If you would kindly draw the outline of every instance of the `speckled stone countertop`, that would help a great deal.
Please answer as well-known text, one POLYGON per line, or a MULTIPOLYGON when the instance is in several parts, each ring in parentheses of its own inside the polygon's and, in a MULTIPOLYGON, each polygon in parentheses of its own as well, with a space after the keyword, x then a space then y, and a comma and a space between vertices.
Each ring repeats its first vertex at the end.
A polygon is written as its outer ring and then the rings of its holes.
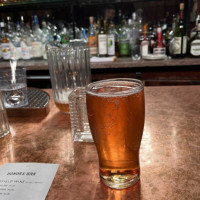
MULTIPOLYGON (((123 190, 113 190, 108 188, 101 183, 98 174, 98 160, 96 151, 93 143, 74 143, 72 140, 69 115, 59 112, 51 97, 50 106, 50 113, 44 118, 9 118, 12 133, 0 139, 0 166, 5 163, 12 162, 31 162, 54 163, 59 163, 60 165, 57 173, 47 196, 46 200, 147 200, 200 200, 200 86, 177 86, 163 87, 145 87, 146 111, 145 127, 140 152, 141 178, 139 183, 133 187, 123 190)), ((52 90, 47 90, 50 94, 52 90)))

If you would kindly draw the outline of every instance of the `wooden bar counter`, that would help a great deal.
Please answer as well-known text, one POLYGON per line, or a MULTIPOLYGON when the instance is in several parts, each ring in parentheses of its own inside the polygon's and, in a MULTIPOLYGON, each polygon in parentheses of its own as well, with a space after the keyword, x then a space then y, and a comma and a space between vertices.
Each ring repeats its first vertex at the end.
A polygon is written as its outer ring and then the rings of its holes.
POLYGON ((51 95, 50 108, 50 112, 46 117, 18 118, 9 118, 12 133, 0 139, 0 167, 5 163, 22 162, 59 163, 59 168, 46 199, 49 200, 108 200, 200 200, 200 86, 175 86, 167 87, 163 86, 161 87, 145 87, 146 113, 145 125, 140 152, 141 177, 140 181, 134 186, 130 188, 122 190, 113 190, 108 188, 101 183, 98 174, 98 159, 95 147, 93 143, 81 143, 73 142, 71 132, 69 115, 61 113, 54 104, 52 96, 51 90, 45 90, 51 95))

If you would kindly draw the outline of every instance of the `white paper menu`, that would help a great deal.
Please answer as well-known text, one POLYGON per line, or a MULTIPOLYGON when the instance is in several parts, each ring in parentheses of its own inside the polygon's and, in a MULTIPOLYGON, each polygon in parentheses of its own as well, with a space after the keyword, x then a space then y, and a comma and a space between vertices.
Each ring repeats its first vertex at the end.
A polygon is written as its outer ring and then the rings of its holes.
POLYGON ((36 163, 8 163, 3 165, 0 169, 0 200, 45 200, 46 197, 53 180, 59 166, 58 164, 36 163))

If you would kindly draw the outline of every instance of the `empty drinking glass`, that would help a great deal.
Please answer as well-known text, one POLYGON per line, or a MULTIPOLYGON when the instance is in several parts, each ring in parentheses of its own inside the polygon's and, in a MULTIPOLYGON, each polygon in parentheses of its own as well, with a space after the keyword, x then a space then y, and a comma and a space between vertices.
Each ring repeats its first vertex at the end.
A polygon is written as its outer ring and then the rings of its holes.
POLYGON ((74 88, 81 87, 85 87, 91 80, 90 64, 89 55, 89 50, 83 42, 79 41, 72 41, 69 46, 65 47, 56 42, 52 42, 46 45, 48 63, 52 86, 55 103, 58 108, 63 112, 69 113, 69 104, 68 97, 74 88))

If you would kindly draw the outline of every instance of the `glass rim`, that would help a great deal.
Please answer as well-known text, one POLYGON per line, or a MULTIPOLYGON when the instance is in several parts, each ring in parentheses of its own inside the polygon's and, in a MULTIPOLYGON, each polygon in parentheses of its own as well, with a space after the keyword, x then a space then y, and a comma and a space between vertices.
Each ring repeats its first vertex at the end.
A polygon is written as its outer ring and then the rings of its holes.
POLYGON ((138 79, 128 78, 111 78, 113 79, 108 79, 97 81, 90 83, 86 86, 86 93, 91 95, 98 96, 106 97, 113 96, 118 96, 129 95, 140 92, 141 91, 144 89, 144 86, 142 81, 138 79), (127 82, 133 87, 127 90, 123 91, 121 91, 113 93, 98 93, 95 91, 91 91, 93 87, 98 86, 104 86, 109 85, 105 83, 111 83, 112 86, 114 82, 122 83, 118 85, 124 86, 123 85, 125 86, 125 82, 126 84, 127 82), (131 85, 131 83, 135 83, 135 85, 131 85))

